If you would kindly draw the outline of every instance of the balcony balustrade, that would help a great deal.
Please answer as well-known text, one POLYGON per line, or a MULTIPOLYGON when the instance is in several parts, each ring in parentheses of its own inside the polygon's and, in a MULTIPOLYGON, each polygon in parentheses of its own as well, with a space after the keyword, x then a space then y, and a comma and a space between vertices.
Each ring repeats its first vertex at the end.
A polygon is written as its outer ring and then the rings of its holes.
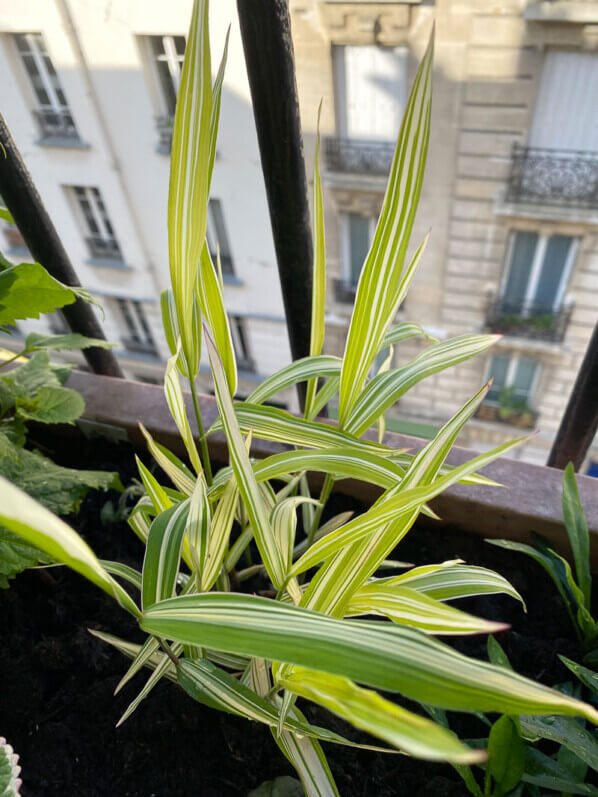
POLYGON ((514 143, 512 152, 511 169, 505 198, 507 202, 518 203, 529 203, 589 209, 598 209, 598 152, 589 152, 526 147, 514 143))
POLYGON ((66 108, 62 109, 44 108, 33 111, 40 128, 42 139, 52 138, 57 139, 64 139, 76 141, 80 138, 70 111, 66 108))
POLYGON ((327 166, 330 171, 358 174, 386 176, 390 170, 394 149, 394 143, 375 141, 368 141, 346 138, 335 138, 326 138, 325 142, 326 160, 327 166))
POLYGON ((488 305, 486 319, 486 326, 490 331, 506 335, 529 338, 553 342, 561 342, 564 338, 571 315, 573 307, 572 303, 564 304, 557 308, 539 303, 527 302, 510 302, 505 299, 492 297, 488 305))
POLYGON ((100 236, 88 236, 86 240, 90 253, 93 258, 107 259, 121 261, 122 255, 118 244, 115 239, 104 238, 100 236))

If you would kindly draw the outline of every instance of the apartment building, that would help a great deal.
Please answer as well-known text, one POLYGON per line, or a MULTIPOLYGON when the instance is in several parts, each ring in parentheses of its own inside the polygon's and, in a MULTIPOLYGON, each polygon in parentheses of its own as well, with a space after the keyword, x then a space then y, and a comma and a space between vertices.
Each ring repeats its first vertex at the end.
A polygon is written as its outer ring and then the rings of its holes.
MULTIPOLYGON (((0 0, 0 107, 81 281, 100 300, 105 316, 102 321, 108 339, 118 342, 117 354, 128 378, 160 382, 169 353, 161 329, 159 293, 169 285, 166 214, 172 121, 193 0, 21 0, 17 3, 0 0)), ((218 67, 228 26, 232 25, 227 69, 223 88, 220 131, 208 215, 208 243, 214 254, 219 246, 228 308, 240 374, 239 396, 247 395, 259 380, 291 360, 254 123, 234 0, 211 2, 211 30, 214 73, 218 67)), ((16 262, 29 256, 17 229, 5 224, 0 235, 0 249, 16 262)), ((21 331, 62 331, 64 322, 59 314, 23 325, 21 331)), ((202 388, 211 389, 206 357, 202 388)))
MULTIPOLYGON (((445 420, 492 375, 494 382, 488 398, 459 441, 480 451, 536 427, 540 432, 518 452, 525 459, 544 464, 598 314, 598 3, 572 0, 450 0, 395 2, 354 2, 350 0, 291 0, 298 83, 307 153, 313 153, 317 107, 324 100, 321 121, 329 281, 328 290, 327 340, 330 353, 342 352, 357 280, 379 213, 393 149, 409 89, 435 19, 436 29, 433 112, 427 171, 412 241, 415 248, 430 227, 432 234, 423 263, 398 318, 419 321, 439 338, 480 331, 500 332, 504 336, 488 355, 425 380, 391 410, 397 428, 416 430, 423 421, 435 427, 445 420)), ((396 348, 394 365, 406 362, 423 350, 421 341, 407 341, 396 348)), ((584 469, 596 468, 598 448, 595 443, 584 469)))

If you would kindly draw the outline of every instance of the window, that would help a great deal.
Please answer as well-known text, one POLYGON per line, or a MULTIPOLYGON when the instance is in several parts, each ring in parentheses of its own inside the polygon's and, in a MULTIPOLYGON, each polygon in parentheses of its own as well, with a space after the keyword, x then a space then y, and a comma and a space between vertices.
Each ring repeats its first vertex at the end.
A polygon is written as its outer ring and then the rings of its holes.
POLYGON ((351 303, 355 296, 355 292, 364 262, 367 256, 377 220, 354 213, 349 213, 340 216, 341 232, 341 256, 343 277, 335 285, 337 301, 351 303))
POLYGON ((175 108, 185 50, 185 36, 152 36, 148 37, 151 52, 159 84, 166 117, 174 117, 175 108))
POLYGON ((122 340, 126 349, 133 352, 157 356, 157 351, 154 339, 144 311, 141 302, 130 299, 116 299, 122 320, 127 332, 126 336, 122 340))
POLYGON ((254 371, 255 367, 248 348, 246 331, 244 319, 238 316, 229 316, 230 323, 231 335, 237 363, 239 370, 254 371))
POLYGON ((207 239, 208 245, 213 262, 216 263, 217 253, 219 250, 222 270, 223 274, 234 275, 234 271, 232 258, 222 210, 222 202, 218 199, 210 199, 208 204, 207 221, 207 239))
POLYGON ((37 106, 34 112, 41 129, 42 138, 57 138, 78 139, 79 137, 60 81, 47 51, 43 37, 40 33, 21 33, 14 37, 20 57, 32 87, 37 106))
POLYGON ((487 400, 491 402, 500 403, 508 402, 513 408, 529 408, 533 400, 533 395, 538 373, 538 363, 534 359, 517 355, 505 355, 501 354, 491 357, 488 378, 494 377, 494 381, 487 395, 487 400))
POLYGON ((399 130, 402 116, 406 103, 407 81, 407 48, 386 48, 374 45, 362 46, 351 46, 334 47, 333 56, 338 130, 340 137, 379 141, 395 141, 399 130))
POLYGON ((526 231, 516 231, 512 236, 509 247, 508 262, 501 298, 501 311, 505 314, 529 316, 551 314, 557 312, 562 304, 568 277, 575 253, 576 239, 569 236, 556 234, 548 236, 526 231))
POLYGON ((99 189, 95 187, 74 186, 70 190, 75 200, 81 224, 91 256, 96 258, 122 261, 122 255, 117 241, 101 195, 99 189))

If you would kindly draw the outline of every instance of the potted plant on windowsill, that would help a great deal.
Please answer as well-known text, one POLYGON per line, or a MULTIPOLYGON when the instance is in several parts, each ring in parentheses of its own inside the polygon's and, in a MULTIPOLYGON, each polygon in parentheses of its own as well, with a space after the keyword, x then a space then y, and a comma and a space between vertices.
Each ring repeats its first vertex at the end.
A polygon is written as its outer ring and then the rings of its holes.
POLYGON ((419 69, 402 124, 378 227, 357 288, 354 310, 343 359, 324 355, 325 248, 318 150, 314 178, 314 276, 310 354, 266 379, 245 402, 233 403, 238 373, 224 304, 220 268, 212 263, 205 241, 207 204, 215 150, 224 59, 212 86, 209 51, 207 0, 195 1, 174 126, 169 205, 169 235, 172 288, 162 296, 162 316, 171 353, 165 373, 165 396, 186 451, 189 466, 143 430, 150 454, 166 476, 158 477, 139 460, 139 476, 145 489, 127 521, 146 548, 142 566, 99 560, 78 534, 10 483, 0 479, 0 522, 107 593, 136 623, 144 641, 135 642, 96 630, 95 635, 133 660, 118 689, 144 668, 152 670, 145 686, 124 712, 121 722, 130 717, 160 678, 172 679, 197 703, 265 725, 311 796, 339 794, 320 742, 358 749, 366 745, 343 732, 316 723, 303 713, 304 702, 325 710, 375 738, 374 750, 451 763, 475 782, 471 766, 484 764, 486 752, 463 742, 447 726, 443 710, 579 716, 598 723, 598 713, 592 706, 493 664, 467 656, 433 638, 437 635, 492 633, 507 626, 446 605, 453 598, 499 592, 522 600, 509 581, 491 570, 465 567, 455 559, 386 576, 390 555, 422 513, 435 517, 428 503, 454 483, 493 485, 477 471, 526 439, 510 441, 452 468, 445 461, 456 437, 486 397, 490 385, 481 386, 417 455, 383 446, 384 412, 419 380, 488 350, 497 336, 465 335, 443 342, 432 341, 415 322, 390 326, 422 259, 427 236, 407 262, 406 253, 423 179, 431 112, 432 39, 419 69), (213 474, 195 383, 199 367, 203 322, 220 417, 207 432, 224 431, 230 464, 213 474), (355 518, 342 511, 323 523, 323 514, 336 479, 355 478, 382 487, 380 499, 355 518), (307 381, 305 410, 299 418, 263 404, 281 389, 307 381), (392 348, 413 337, 427 338, 430 344, 413 362, 392 369, 392 348), (289 442, 294 448, 256 463, 250 456, 253 437, 289 442), (339 424, 333 427, 312 420, 338 392, 339 424), (189 380, 200 443, 193 438, 182 391, 181 375, 189 380), (313 496, 305 477, 311 471, 324 477, 321 491, 313 496), (399 702, 403 698, 426 705, 430 717, 399 702), (379 442, 362 438, 373 422, 379 424, 379 442), (373 362, 388 349, 375 377, 368 377, 373 362), (400 694, 396 703, 375 690, 400 694), (390 622, 360 619, 380 615, 390 622))

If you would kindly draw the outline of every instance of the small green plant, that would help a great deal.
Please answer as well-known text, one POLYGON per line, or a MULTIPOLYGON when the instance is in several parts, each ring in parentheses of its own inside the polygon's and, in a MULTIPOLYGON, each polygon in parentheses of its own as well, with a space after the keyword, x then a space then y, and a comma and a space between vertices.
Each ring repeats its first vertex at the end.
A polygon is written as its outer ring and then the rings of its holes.
MULTIPOLYGON (((72 366, 50 363, 49 351, 79 350, 92 346, 109 347, 110 343, 76 334, 46 335, 31 332, 25 339, 19 352, 0 361, 0 474, 16 484, 57 514, 66 515, 77 511, 83 498, 90 489, 106 489, 121 486, 117 474, 100 471, 88 471, 61 467, 39 451, 26 448, 29 423, 54 424, 73 424, 84 411, 84 400, 78 392, 64 386, 72 366)), ((0 255, 0 330, 9 335, 17 321, 34 318, 74 302, 78 295, 90 302, 91 298, 85 291, 68 287, 56 280, 38 263, 11 264, 0 255)), ((29 566, 48 561, 47 557, 0 525, 0 588, 8 588, 8 580, 29 566)), ((6 209, 0 209, 0 214, 6 220, 13 222, 6 209)))
POLYGON ((22 782, 19 776, 22 768, 18 764, 19 757, 8 743, 4 737, 0 737, 0 797, 19 797, 22 782))
POLYGON ((595 666, 598 662, 597 644, 598 626, 591 613, 591 598, 592 582, 590 566, 590 544, 588 528, 576 481, 573 465, 569 463, 564 471, 562 495, 563 516, 573 557, 573 569, 565 558, 555 551, 548 541, 539 535, 534 534, 534 547, 507 540, 487 540, 489 543, 512 550, 526 553, 545 569, 553 581, 562 599, 585 654, 584 661, 595 666))
POLYGON ((487 350, 497 336, 468 335, 428 345, 415 359, 394 369, 387 355, 374 377, 370 371, 379 354, 425 332, 415 323, 391 325, 424 253, 427 237, 408 261, 407 250, 423 179, 431 112, 432 40, 419 67, 399 136, 380 220, 360 277, 344 357, 324 356, 325 249, 318 141, 314 179, 314 270, 310 354, 266 379, 245 402, 233 402, 237 375, 218 262, 215 269, 205 242, 207 204, 214 157, 226 51, 213 85, 211 76, 207 0, 195 0, 174 122, 168 211, 171 287, 161 298, 164 327, 172 354, 165 371, 165 396, 189 457, 190 467, 143 430, 150 452, 173 485, 165 486, 139 461, 139 471, 145 490, 127 521, 146 547, 142 570, 98 559, 73 529, 0 477, 0 521, 107 592, 136 619, 146 638, 142 645, 92 631, 134 661, 116 688, 121 689, 145 666, 151 674, 118 723, 131 715, 162 677, 171 678, 197 702, 269 726, 274 741, 295 768, 307 795, 339 794, 320 742, 355 746, 344 736, 309 722, 297 700, 313 701, 378 739, 388 752, 400 751, 419 758, 448 761, 460 767, 485 760, 486 752, 466 744, 440 722, 413 712, 376 691, 392 692, 441 710, 580 716, 598 722, 598 712, 591 706, 497 666, 462 655, 433 636, 492 632, 506 627, 454 608, 449 602, 468 595, 503 593, 522 600, 510 583, 495 572, 453 561, 417 567, 396 576, 397 563, 388 558, 422 513, 435 517, 428 503, 453 483, 494 484, 477 471, 524 440, 510 441, 455 468, 445 462, 456 437, 487 395, 487 384, 468 400, 419 453, 400 452, 362 436, 376 422, 383 433, 385 411, 418 381, 487 350), (195 385, 200 359, 202 319, 220 417, 207 433, 224 430, 231 464, 213 475, 195 385), (358 517, 343 513, 323 522, 323 510, 336 481, 348 477, 380 486, 382 496, 358 517), (306 380, 307 396, 302 418, 263 404, 278 391, 306 380), (292 448, 258 462, 251 457, 252 437, 288 443, 292 448), (193 437, 182 390, 181 375, 189 381, 199 433, 199 450, 193 437), (338 394, 339 420, 337 427, 315 421, 318 411, 338 394), (324 475, 321 491, 312 495, 310 473, 324 475), (378 614, 389 623, 363 618, 378 614))

